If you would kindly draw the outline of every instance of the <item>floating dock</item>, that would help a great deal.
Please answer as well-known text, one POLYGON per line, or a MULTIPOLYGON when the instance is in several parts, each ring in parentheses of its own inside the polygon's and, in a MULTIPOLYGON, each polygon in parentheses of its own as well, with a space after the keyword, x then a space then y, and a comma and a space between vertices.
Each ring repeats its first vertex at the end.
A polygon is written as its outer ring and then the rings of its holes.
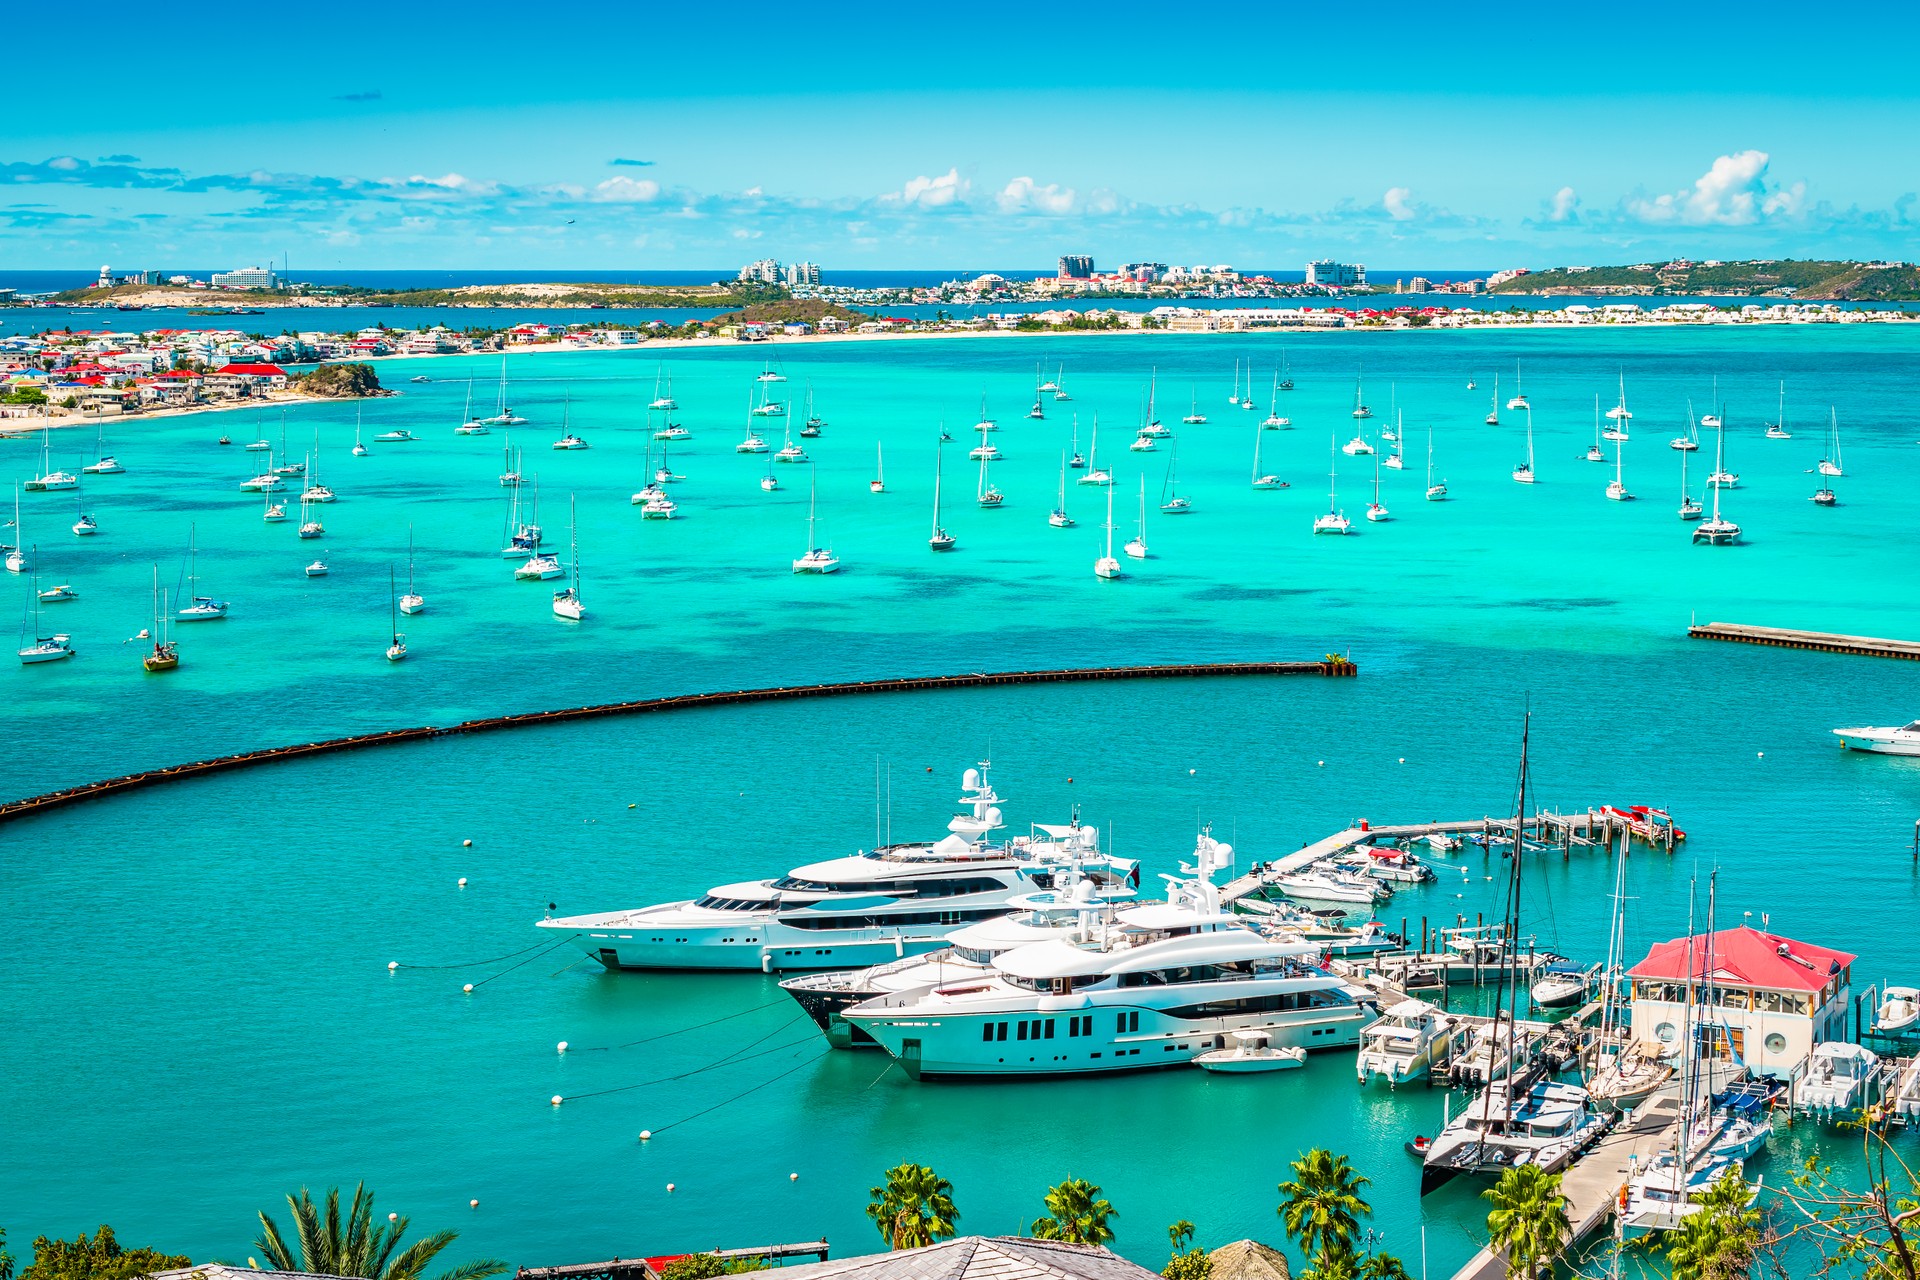
POLYGON ((1331 654, 1318 662, 1229 662, 987 672, 738 690, 674 696, 468 720, 446 727, 421 726, 251 751, 131 774, 0 804, 0 821, 167 781, 317 755, 465 734, 619 715, 653 713, 782 700, 979 687, 1092 681, 1302 675, 1353 677, 1358 670, 1347 658, 1331 654))
POLYGON ((1920 661, 1920 642, 1791 629, 1713 622, 1689 627, 1689 636, 1695 638, 1829 652, 1920 661))

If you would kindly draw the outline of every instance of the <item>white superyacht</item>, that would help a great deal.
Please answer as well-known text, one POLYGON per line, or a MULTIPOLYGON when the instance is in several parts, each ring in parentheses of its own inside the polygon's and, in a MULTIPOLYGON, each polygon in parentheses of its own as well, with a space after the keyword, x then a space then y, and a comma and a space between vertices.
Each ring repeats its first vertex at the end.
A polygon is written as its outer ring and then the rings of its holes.
POLYGON ((915 1077, 1079 1075, 1188 1065, 1202 1055, 1225 1047, 1234 1033, 1261 1032, 1275 1049, 1350 1047, 1373 1012, 1358 999, 1367 995, 1311 963, 1321 948, 1309 942, 1272 940, 1248 928, 1244 918, 1223 912, 1211 876, 1226 865, 1231 848, 1202 833, 1187 881, 1169 877, 1169 901, 1120 910, 1109 928, 1091 921, 1074 942, 1056 938, 1015 948, 999 956, 989 971, 969 980, 873 998, 844 1010, 843 1019, 878 1042, 915 1077))
POLYGON ((1011 900, 1036 888, 1051 888, 1055 874, 1077 861, 1096 883, 1121 882, 1136 874, 1135 864, 1105 857, 1087 858, 1080 837, 1049 834, 1074 828, 1037 828, 1038 834, 998 843, 991 835, 1004 827, 1000 799, 980 770, 966 770, 962 812, 950 820, 946 837, 930 843, 890 844, 850 856, 799 866, 779 878, 720 885, 695 899, 611 912, 541 920, 538 927, 572 934, 575 945, 610 969, 731 970, 773 972, 861 967, 939 949, 956 929, 1014 911, 1011 900))

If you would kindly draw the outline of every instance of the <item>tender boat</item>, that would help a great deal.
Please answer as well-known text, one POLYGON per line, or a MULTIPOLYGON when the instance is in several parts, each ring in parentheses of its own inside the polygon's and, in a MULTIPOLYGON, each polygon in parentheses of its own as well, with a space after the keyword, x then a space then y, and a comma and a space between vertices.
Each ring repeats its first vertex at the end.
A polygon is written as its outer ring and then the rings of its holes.
POLYGON ((312 578, 326 576, 330 571, 324 556, 308 564, 304 569, 305 576, 312 578))
POLYGON ((1542 966, 1535 971, 1530 987, 1530 997, 1537 1007, 1549 1009, 1565 1008, 1579 1004, 1586 996, 1591 986, 1594 975, 1592 970, 1570 962, 1557 962, 1542 966))
POLYGON ((1875 1012, 1874 1031, 1882 1035, 1908 1035, 1914 1033, 1920 1020, 1920 989, 1898 986, 1889 986, 1883 992, 1881 1001, 1875 1012))
POLYGON ((1356 1064, 1358 1083, 1366 1085, 1377 1076, 1393 1087, 1425 1077, 1437 1059, 1445 1055, 1460 1038, 1459 1026, 1448 1014, 1423 1001, 1409 998, 1391 1006, 1378 1020, 1363 1028, 1356 1064))
POLYGON ((418 439, 409 430, 397 429, 376 434, 373 438, 375 442, 408 442, 418 439))
POLYGON ((1225 1036, 1232 1046, 1196 1055, 1192 1061, 1204 1070, 1224 1074, 1252 1074, 1299 1067, 1305 1064, 1307 1053, 1305 1048, 1294 1046, 1275 1048, 1269 1044, 1269 1033, 1265 1031, 1234 1031, 1225 1036))
POLYGON ((1880 1056, 1862 1046, 1850 1042, 1826 1041, 1815 1045, 1792 1089, 1793 1108, 1825 1118, 1841 1117, 1865 1104, 1870 1082, 1880 1073, 1880 1056))

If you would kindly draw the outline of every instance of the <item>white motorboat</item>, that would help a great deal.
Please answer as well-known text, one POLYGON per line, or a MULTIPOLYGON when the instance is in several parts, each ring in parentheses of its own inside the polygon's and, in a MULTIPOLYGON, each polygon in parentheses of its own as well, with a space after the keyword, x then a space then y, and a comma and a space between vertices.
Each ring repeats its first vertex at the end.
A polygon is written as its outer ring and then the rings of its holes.
POLYGON ((1223 1074, 1254 1074, 1305 1066, 1307 1049, 1297 1046, 1275 1048, 1269 1045, 1269 1032, 1249 1030, 1229 1032, 1226 1037, 1230 1046, 1197 1055, 1191 1060, 1205 1071, 1223 1074))
POLYGON ((882 844, 870 851, 799 866, 777 878, 717 886, 698 898, 623 911, 541 920, 539 927, 563 935, 607 968, 760 971, 765 973, 862 967, 939 949, 961 927, 1008 914, 1017 896, 1052 884, 1053 877, 1078 859, 1098 883, 1125 881, 1134 873, 1133 864, 1114 860, 1102 868, 1087 862, 1084 849, 1049 839, 995 840, 1005 825, 1000 798, 988 781, 983 767, 965 771, 960 812, 949 820, 946 835, 935 841, 882 844))
POLYGON ((305 576, 312 578, 327 576, 329 572, 329 567, 324 555, 306 565, 304 571, 305 576))
POLYGON ((69 584, 61 584, 50 588, 37 590, 37 597, 41 603, 56 603, 73 601, 79 599, 79 593, 69 584))
POLYGON ((1883 991, 1881 1000, 1875 1012, 1874 1031, 1883 1035, 1910 1035, 1920 1028, 1920 989, 1900 986, 1889 986, 1883 991))
POLYGON ((1795 1109, 1823 1117, 1843 1116, 1866 1103, 1870 1084, 1880 1073, 1880 1059, 1874 1052, 1851 1042, 1827 1041, 1816 1044, 1792 1085, 1792 1104, 1795 1109))
POLYGON ((1542 966, 1534 971, 1530 987, 1530 997, 1536 1006, 1547 1009, 1565 1008, 1578 1004, 1587 996, 1595 977, 1595 971, 1570 962, 1558 962, 1542 966))
POLYGON ((1920 756, 1920 719, 1901 726, 1867 726, 1833 729, 1832 733, 1840 737, 1843 747, 1850 749, 1885 754, 1907 756, 1920 756))
POLYGON ((1334 904, 1372 907, 1388 899, 1392 891, 1387 885, 1372 878, 1336 870, 1310 867, 1274 878, 1270 883, 1289 898, 1300 902, 1334 904))
POLYGON ((1408 998, 1388 1008, 1382 1016, 1362 1029, 1356 1067, 1358 1082, 1364 1086, 1377 1076, 1393 1087, 1426 1077, 1435 1061, 1447 1055, 1460 1038, 1460 1026, 1451 1016, 1425 1001, 1408 998))
POLYGON ((1108 928, 1089 927, 1076 943, 1053 939, 1009 950, 980 979, 866 1000, 841 1015, 880 1043, 915 1078, 948 1077, 1080 1075, 1186 1065, 1202 1054, 1224 1049, 1234 1033, 1263 1032, 1274 1049, 1351 1046, 1370 1015, 1354 987, 1310 963, 1319 948, 1308 942, 1271 940, 1247 928, 1240 917, 1222 912, 1210 877, 1225 866, 1230 849, 1203 832, 1186 880, 1169 876, 1169 901, 1120 910, 1108 928))
POLYGON ((397 429, 376 434, 373 438, 375 442, 393 443, 398 442, 408 442, 419 439, 408 430, 404 429, 397 429))

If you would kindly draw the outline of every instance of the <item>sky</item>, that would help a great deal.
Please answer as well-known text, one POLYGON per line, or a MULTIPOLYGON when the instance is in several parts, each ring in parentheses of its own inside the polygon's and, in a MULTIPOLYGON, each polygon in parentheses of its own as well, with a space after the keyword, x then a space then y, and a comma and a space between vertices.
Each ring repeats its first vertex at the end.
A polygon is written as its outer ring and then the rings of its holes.
POLYGON ((1462 271, 1694 257, 1920 258, 1920 84, 1899 53, 1920 37, 1920 6, 1624 3, 1601 5, 1004 4, 613 4, 348 7, 297 23, 228 13, 175 23, 146 6, 107 0, 88 7, 87 35, 9 57, 0 122, 0 269, 206 269, 282 260, 307 269, 727 270, 760 256, 843 269, 1046 268, 1062 253, 1091 253, 1101 267, 1137 260, 1292 269, 1321 256, 1393 268, 1462 271))

